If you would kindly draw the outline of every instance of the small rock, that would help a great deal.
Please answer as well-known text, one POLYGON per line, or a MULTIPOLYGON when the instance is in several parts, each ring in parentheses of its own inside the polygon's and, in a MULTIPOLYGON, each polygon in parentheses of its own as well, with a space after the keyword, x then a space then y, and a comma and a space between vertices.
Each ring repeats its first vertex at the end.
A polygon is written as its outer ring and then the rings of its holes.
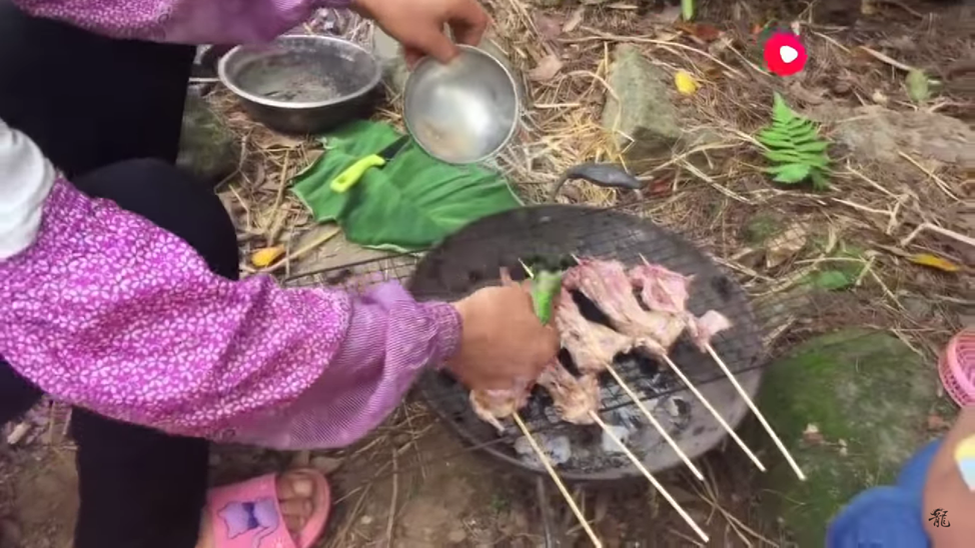
POLYGON ((335 458, 323 456, 317 456, 312 458, 310 464, 314 468, 326 476, 332 474, 340 468, 344 460, 335 458))
POLYGON ((461 543, 467 539, 467 533, 462 529, 455 529, 450 532, 447 539, 450 543, 455 544, 461 543))
POLYGON ((366 515, 361 517, 359 521, 361 525, 369 526, 372 522, 373 524, 374 519, 372 516, 366 515))
POLYGON ((803 433, 803 438, 807 443, 817 445, 822 444, 824 440, 823 436, 820 432, 817 426, 813 424, 809 424, 806 428, 803 433))
POLYGON ((899 163, 906 162, 899 156, 898 151, 930 158, 948 164, 956 165, 964 169, 975 169, 975 148, 971 145, 975 140, 975 130, 960 120, 942 114, 923 111, 895 111, 876 105, 851 108, 822 105, 808 111, 810 118, 821 123, 834 124, 832 133, 835 141, 846 146, 854 153, 863 158, 884 163, 899 163))
POLYGON ((227 127, 217 114, 213 112, 202 97, 192 91, 188 94, 184 113, 179 155, 176 164, 207 182, 217 184, 237 169, 240 153, 240 146, 235 136, 227 127))
POLYGON ((620 149, 625 147, 630 170, 640 171, 640 165, 648 161, 668 155, 681 136, 677 123, 678 114, 670 96, 670 77, 647 60, 637 48, 625 43, 616 49, 614 62, 606 79, 616 96, 608 95, 602 114, 602 125, 608 131, 616 131, 614 136, 620 149))

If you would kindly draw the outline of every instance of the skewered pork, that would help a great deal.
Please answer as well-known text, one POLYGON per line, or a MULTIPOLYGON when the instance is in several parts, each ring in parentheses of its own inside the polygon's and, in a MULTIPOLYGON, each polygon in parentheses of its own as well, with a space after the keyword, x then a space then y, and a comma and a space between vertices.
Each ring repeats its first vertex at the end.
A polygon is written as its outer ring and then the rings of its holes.
POLYGON ((659 265, 647 264, 635 266, 629 270, 628 275, 633 286, 640 289, 643 301, 650 310, 679 314, 684 313, 689 295, 689 288, 694 276, 685 276, 659 265))
POLYGON ((471 390, 470 395, 471 405, 478 417, 492 425, 499 431, 505 430, 498 419, 507 418, 519 409, 526 405, 530 394, 531 384, 526 382, 520 382, 513 389, 491 390, 471 390))
POLYGON ((609 319, 611 324, 622 334, 639 340, 643 343, 652 341, 665 350, 670 348, 684 330, 684 322, 673 314, 660 311, 647 311, 642 308, 633 293, 633 288, 622 264, 618 261, 607 261, 587 259, 579 259, 579 265, 568 270, 563 279, 563 286, 569 289, 577 289, 598 306, 609 319))
POLYGON ((643 301, 651 310, 671 313, 679 317, 685 324, 692 341, 704 352, 712 337, 719 332, 731 327, 730 321, 717 311, 712 310, 707 312, 699 318, 685 309, 693 276, 685 276, 659 265, 646 264, 632 267, 628 274, 631 281, 635 286, 640 288, 643 301))
POLYGON ((633 338, 621 334, 606 326, 589 321, 584 318, 568 290, 563 287, 556 312, 555 323, 561 338, 562 345, 572 356, 576 366, 583 374, 596 374, 604 370, 613 360, 615 355, 632 350, 636 345, 633 338))
POLYGON ((545 367, 538 379, 537 383, 545 388, 552 398, 559 415, 568 422, 579 424, 590 424, 594 422, 589 413, 597 411, 599 406, 599 390, 598 381, 594 375, 584 375, 578 378, 573 375, 556 359, 545 367))

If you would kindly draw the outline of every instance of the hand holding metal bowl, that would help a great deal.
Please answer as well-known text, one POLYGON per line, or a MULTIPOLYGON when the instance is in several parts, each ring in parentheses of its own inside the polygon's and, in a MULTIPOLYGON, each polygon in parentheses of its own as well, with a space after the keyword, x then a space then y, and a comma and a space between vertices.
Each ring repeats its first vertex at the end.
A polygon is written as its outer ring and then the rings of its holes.
POLYGON ((418 144, 430 155, 444 162, 455 164, 475 163, 493 157, 509 142, 517 126, 520 107, 516 83, 508 69, 498 60, 483 50, 470 46, 461 45, 459 55, 445 65, 428 56, 418 63, 408 78, 405 93, 404 118, 408 130, 418 144))

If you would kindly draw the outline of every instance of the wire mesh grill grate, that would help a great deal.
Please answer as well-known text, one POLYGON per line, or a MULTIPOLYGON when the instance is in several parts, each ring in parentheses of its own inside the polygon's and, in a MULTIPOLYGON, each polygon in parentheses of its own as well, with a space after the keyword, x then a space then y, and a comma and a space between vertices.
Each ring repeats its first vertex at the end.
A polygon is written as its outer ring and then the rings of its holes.
MULTIPOLYGON (((538 258, 561 260, 573 256, 619 260, 627 266, 639 265, 643 258, 694 278, 688 307, 696 316, 713 309, 730 318, 735 325, 712 340, 712 345, 751 396, 757 392, 761 374, 759 366, 767 356, 764 339, 774 333, 780 310, 770 306, 758 322, 742 286, 696 247, 672 232, 618 209, 604 209, 553 205, 524 208, 477 221, 427 253, 397 255, 378 260, 349 264, 287 280, 291 286, 330 285, 360 292, 379 282, 395 279, 407 285, 419 300, 458 300, 479 288, 497 283, 500 266, 508 267, 516 277, 524 277, 519 261, 529 262, 538 258)), ((625 382, 637 392, 690 458, 699 456, 721 441, 725 432, 667 367, 644 355, 632 354, 618 357, 613 365, 625 382)), ((541 438, 548 451, 557 454, 566 443, 571 450, 558 469, 566 479, 612 479, 637 473, 625 456, 612 450, 597 426, 567 425, 556 416, 547 395, 536 387, 528 406, 520 412, 531 430, 541 438)), ((469 442, 510 463, 541 472, 538 461, 519 447, 520 434, 511 423, 501 435, 472 412, 466 390, 443 373, 427 372, 417 386, 430 407, 469 442)), ((633 402, 606 373, 601 378, 601 416, 620 433, 651 470, 667 469, 681 461, 638 411, 633 402)), ((746 405, 711 358, 682 338, 670 352, 670 357, 732 426, 746 415, 746 405)), ((563 362, 572 370, 571 359, 563 352, 563 362)))

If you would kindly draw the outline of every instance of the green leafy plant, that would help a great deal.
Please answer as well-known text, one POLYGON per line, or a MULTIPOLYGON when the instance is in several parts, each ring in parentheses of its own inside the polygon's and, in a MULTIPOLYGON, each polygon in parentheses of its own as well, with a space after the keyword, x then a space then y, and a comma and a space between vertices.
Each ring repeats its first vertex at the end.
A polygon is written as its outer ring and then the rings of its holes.
POLYGON ((780 95, 776 92, 772 112, 772 123, 757 134, 756 139, 767 148, 763 152, 764 156, 773 165, 764 171, 774 176, 773 180, 780 183, 793 184, 811 180, 815 190, 829 189, 828 178, 830 160, 826 152, 829 143, 819 136, 817 126, 811 121, 799 115, 788 106, 780 95))

